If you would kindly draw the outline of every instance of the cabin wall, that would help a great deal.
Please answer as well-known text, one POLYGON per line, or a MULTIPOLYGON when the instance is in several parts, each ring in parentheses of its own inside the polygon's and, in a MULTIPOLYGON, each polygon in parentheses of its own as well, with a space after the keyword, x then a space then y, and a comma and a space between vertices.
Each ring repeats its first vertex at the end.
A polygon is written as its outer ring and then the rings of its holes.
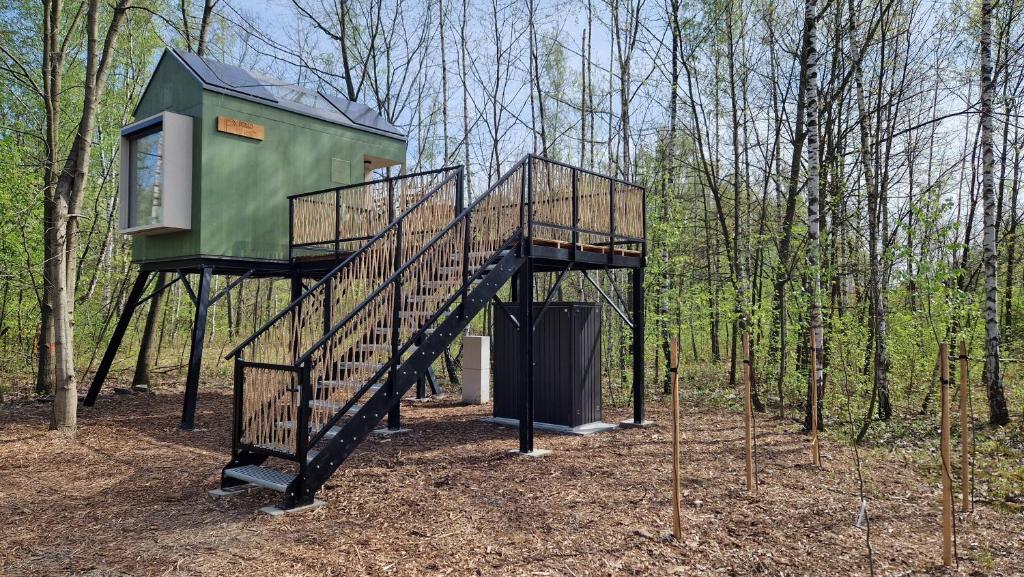
POLYGON ((280 261, 287 259, 289 217, 287 195, 363 181, 363 155, 405 161, 406 145, 403 141, 333 124, 243 99, 203 90, 197 81, 170 57, 164 57, 136 111, 139 120, 167 109, 194 117, 193 185, 192 227, 190 231, 134 237, 133 260, 137 262, 209 257, 280 261), (264 140, 260 141, 217 131, 218 115, 259 124, 264 127, 264 140), (348 162, 348 175, 339 170, 339 159, 348 162))
POLYGON ((289 221, 287 195, 363 181, 363 155, 378 156, 404 162, 406 149, 404 142, 336 125, 218 93, 206 92, 204 96, 201 138, 204 143, 202 178, 201 250, 204 256, 227 256, 260 259, 286 259, 289 221), (255 123, 264 126, 264 140, 260 141, 216 131, 216 119, 219 115, 255 123), (346 163, 337 163, 336 158, 348 162, 348 175, 338 169, 346 163))
POLYGON ((203 143, 200 137, 203 96, 203 91, 191 74, 173 62, 173 58, 165 54, 158 65, 135 111, 135 119, 140 120, 167 110, 193 117, 192 205, 191 230, 148 236, 133 236, 133 261, 137 262, 178 258, 198 255, 200 250, 199 220, 201 212, 201 199, 199 195, 202 169, 201 163, 203 143))

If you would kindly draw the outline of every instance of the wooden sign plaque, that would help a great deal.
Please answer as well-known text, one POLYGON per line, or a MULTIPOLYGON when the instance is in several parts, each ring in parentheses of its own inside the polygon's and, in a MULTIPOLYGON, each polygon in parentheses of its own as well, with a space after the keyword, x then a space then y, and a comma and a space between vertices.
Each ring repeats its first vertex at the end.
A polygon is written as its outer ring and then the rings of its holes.
POLYGON ((237 119, 221 116, 217 116, 217 131, 232 134, 260 141, 264 140, 264 126, 259 124, 237 119))

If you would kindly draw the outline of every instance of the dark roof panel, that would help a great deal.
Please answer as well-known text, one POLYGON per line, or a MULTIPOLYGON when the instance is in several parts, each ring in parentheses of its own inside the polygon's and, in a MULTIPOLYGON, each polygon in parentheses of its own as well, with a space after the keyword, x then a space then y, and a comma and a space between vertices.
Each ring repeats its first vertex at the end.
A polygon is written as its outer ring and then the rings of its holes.
POLYGON ((308 117, 405 140, 405 135, 374 110, 362 104, 350 101, 342 97, 313 90, 258 74, 208 58, 172 48, 171 52, 189 69, 205 89, 254 100, 308 117))
POLYGON ((342 97, 326 93, 321 93, 331 104, 351 121, 356 124, 373 128, 388 133, 404 136, 401 131, 387 121, 375 111, 366 105, 348 100, 342 97))

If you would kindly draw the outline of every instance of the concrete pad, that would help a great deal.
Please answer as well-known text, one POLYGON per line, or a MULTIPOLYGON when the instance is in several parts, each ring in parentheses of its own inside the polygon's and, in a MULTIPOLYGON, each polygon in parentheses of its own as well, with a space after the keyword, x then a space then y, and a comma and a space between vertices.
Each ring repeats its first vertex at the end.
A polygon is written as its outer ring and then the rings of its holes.
POLYGON ((220 488, 209 490, 208 495, 213 498, 219 498, 228 497, 248 492, 248 491, 259 488, 257 485, 250 483, 246 483, 225 488, 220 488))
MULTIPOLYGON (((586 436, 614 430, 619 427, 613 424, 599 421, 574 427, 541 422, 534 422, 534 429, 546 432, 580 436, 586 436)), ((485 422, 505 426, 518 428, 519 424, 518 419, 505 418, 499 417, 490 417, 482 419, 485 422)))
POLYGON ((316 499, 310 504, 289 509, 285 509, 275 506, 269 506, 261 508, 259 512, 275 517, 311 511, 322 507, 325 503, 321 500, 316 499))
POLYGON ((373 429, 372 434, 383 437, 389 437, 394 435, 407 433, 412 430, 409 428, 401 428, 393 430, 385 427, 373 429))
POLYGON ((645 428, 654 425, 655 422, 651 420, 645 420, 640 423, 636 423, 633 419, 628 419, 620 422, 618 427, 625 428, 645 428))
POLYGON ((509 452, 516 455, 524 457, 537 458, 549 455, 553 452, 547 449, 535 449, 528 453, 523 453, 517 449, 509 451, 509 452))

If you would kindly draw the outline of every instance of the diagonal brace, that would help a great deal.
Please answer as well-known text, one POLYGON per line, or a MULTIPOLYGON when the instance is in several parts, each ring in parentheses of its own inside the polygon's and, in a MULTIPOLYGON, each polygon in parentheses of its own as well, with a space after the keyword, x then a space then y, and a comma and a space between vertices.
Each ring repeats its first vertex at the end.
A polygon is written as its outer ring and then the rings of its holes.
POLYGON ((251 269, 230 283, 224 288, 216 293, 210 300, 210 307, 223 297, 227 295, 228 292, 255 273, 256 269, 251 269))
POLYGON ((535 330, 557 290, 567 275, 572 269, 574 263, 570 262, 565 269, 561 271, 553 286, 550 289, 540 309, 535 318, 531 328, 535 330))
POLYGON ((631 329, 635 327, 632 322, 627 316, 612 300, 589 275, 585 269, 582 272, 584 276, 595 288, 603 298, 629 327, 631 329))

